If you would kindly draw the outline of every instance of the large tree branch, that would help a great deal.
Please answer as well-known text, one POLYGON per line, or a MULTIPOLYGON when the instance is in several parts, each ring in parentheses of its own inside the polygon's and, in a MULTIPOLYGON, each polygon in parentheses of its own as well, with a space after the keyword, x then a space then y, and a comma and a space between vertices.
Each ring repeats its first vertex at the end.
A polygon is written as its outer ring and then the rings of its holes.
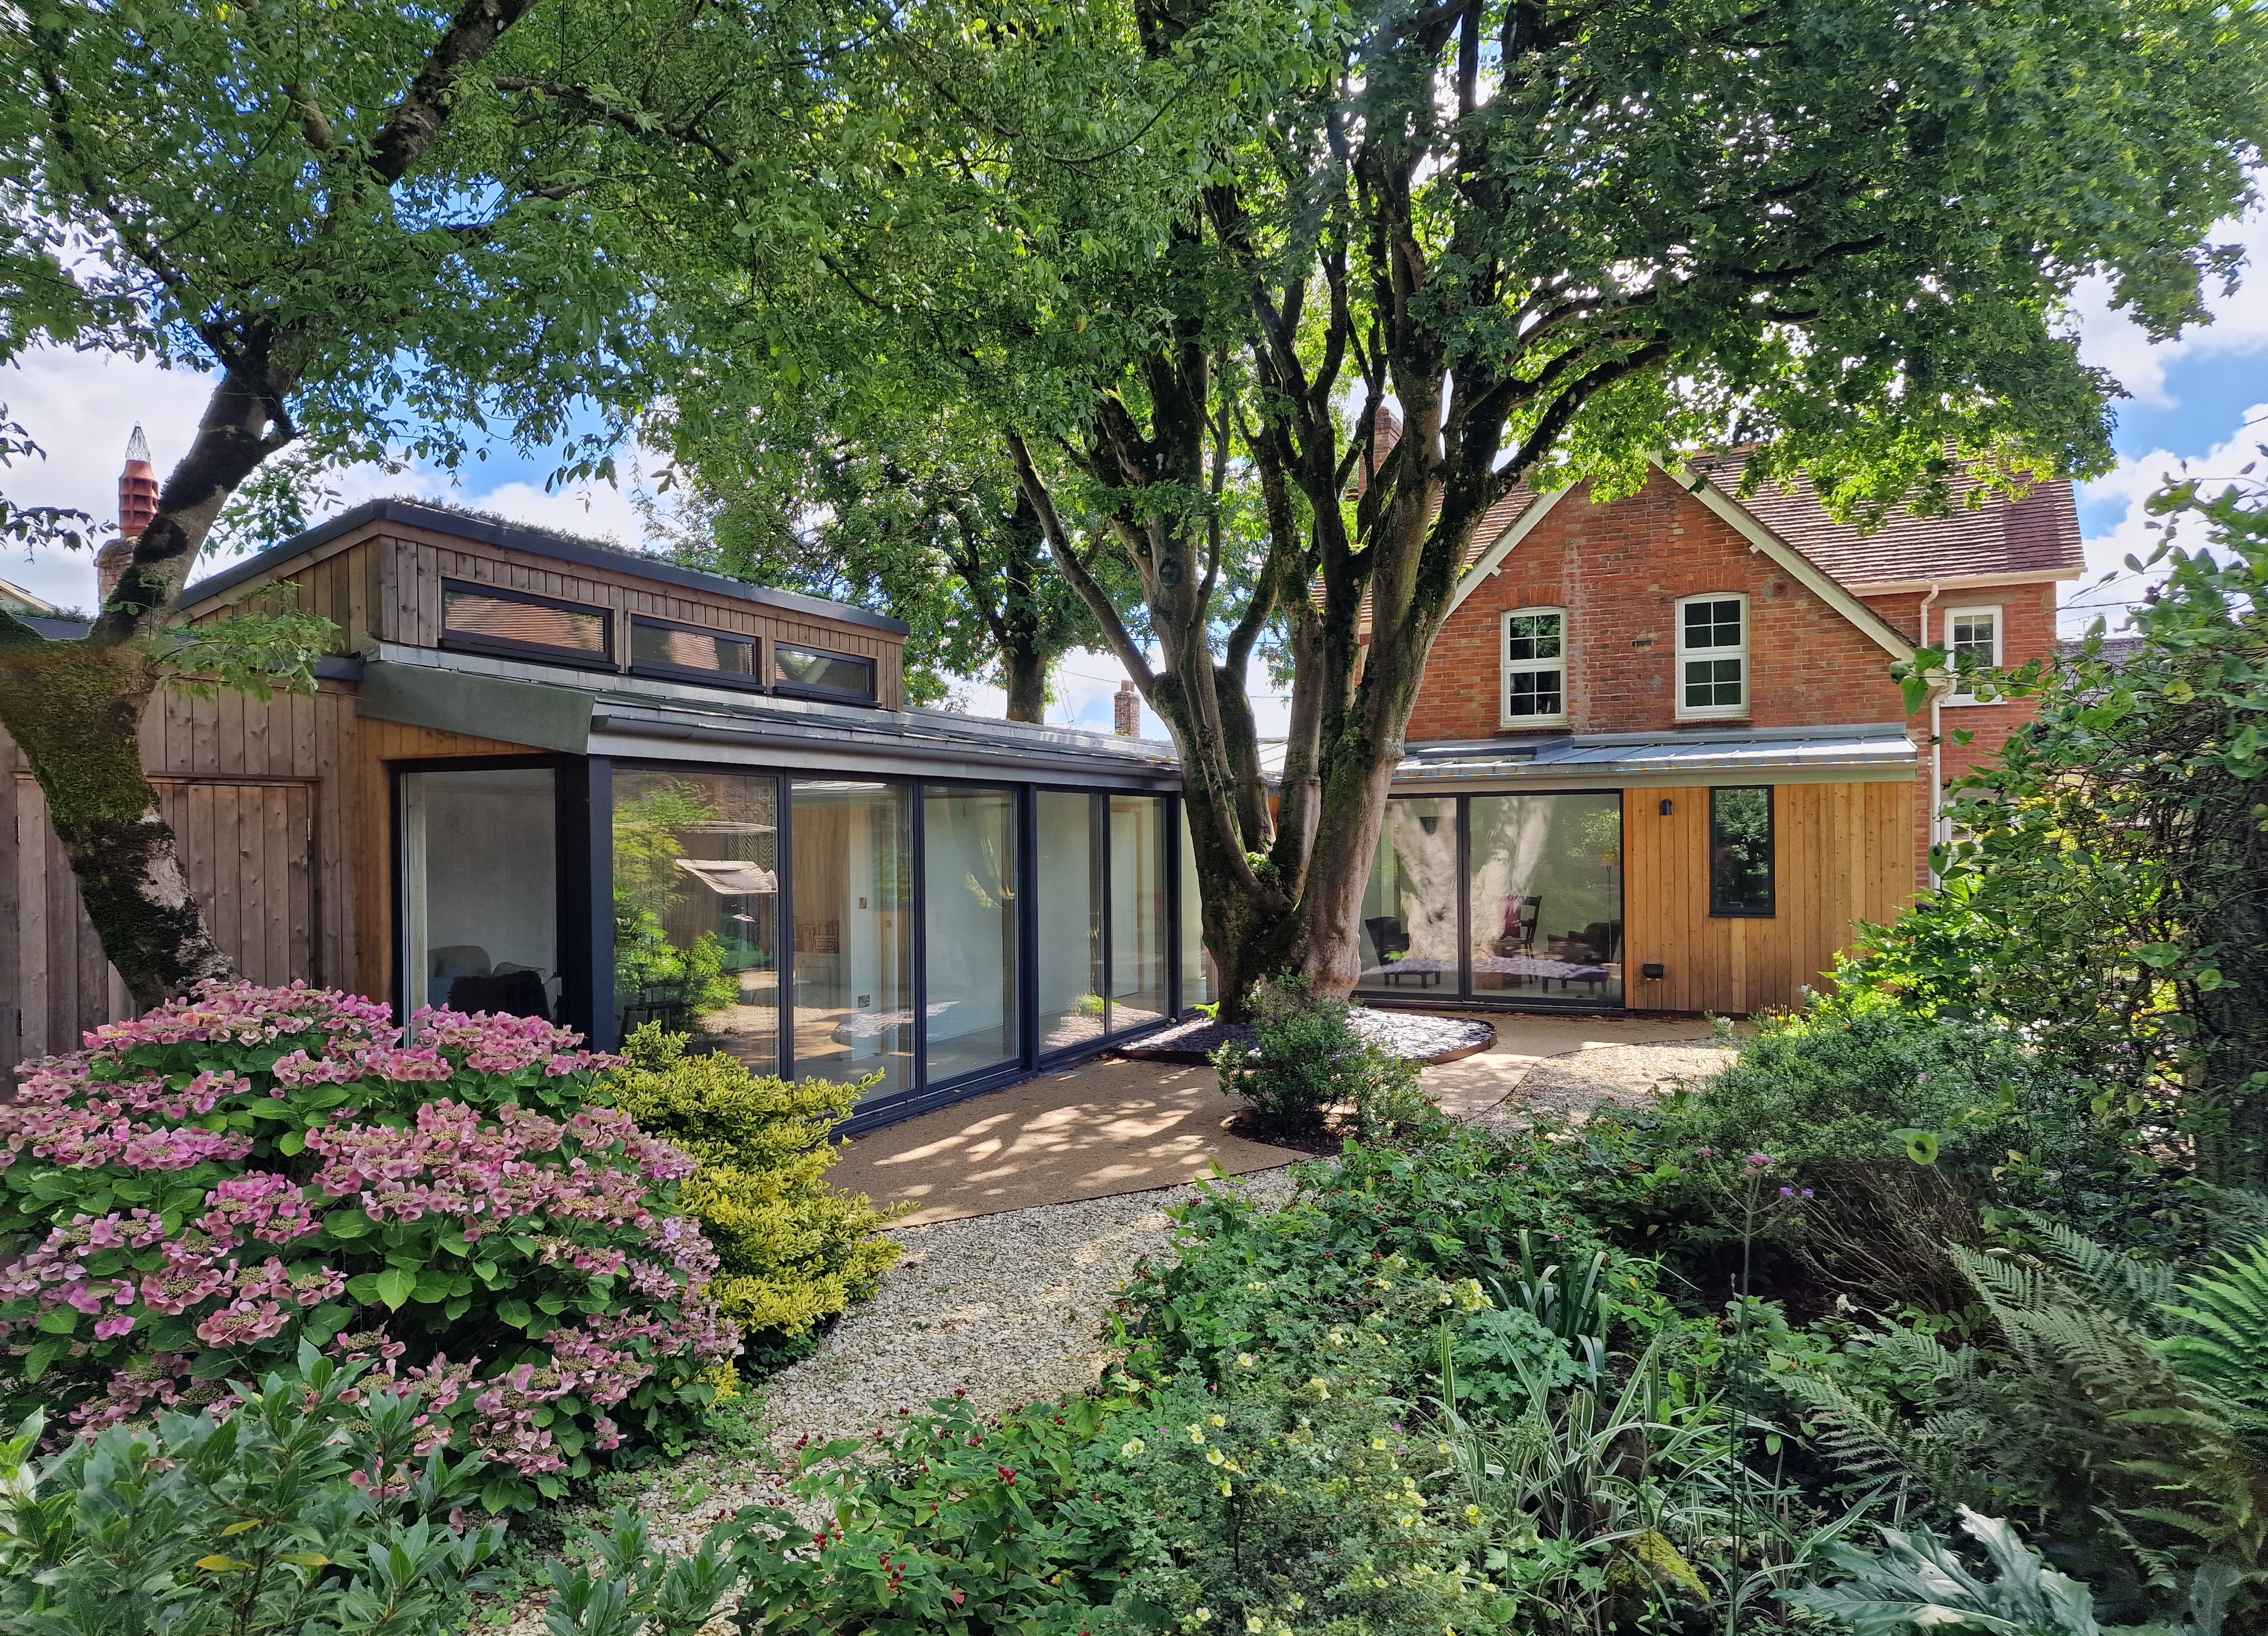
POLYGON ((450 22, 371 144, 367 166, 371 174, 388 188, 403 179, 430 152, 450 118, 449 101, 462 73, 485 58, 510 27, 532 7, 535 0, 469 0, 450 22))

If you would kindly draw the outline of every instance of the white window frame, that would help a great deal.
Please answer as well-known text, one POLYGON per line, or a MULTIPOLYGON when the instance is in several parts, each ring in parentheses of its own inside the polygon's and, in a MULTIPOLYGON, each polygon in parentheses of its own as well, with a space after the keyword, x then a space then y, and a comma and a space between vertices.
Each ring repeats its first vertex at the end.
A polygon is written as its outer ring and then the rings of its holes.
POLYGON ((1672 612, 1675 622, 1675 689, 1676 720, 1742 719, 1749 717, 1753 697, 1752 668, 1749 661, 1752 638, 1750 603, 1748 594, 1727 591, 1695 594, 1678 599, 1672 612), (1740 666, 1742 702, 1735 705, 1689 706, 1686 701, 1686 666, 1690 659, 1736 660, 1740 666), (1739 602, 1741 641, 1735 648, 1687 649, 1685 609, 1692 604, 1729 601, 1739 602))
POLYGON ((1500 617, 1498 646, 1500 720, 1506 729, 1563 726, 1568 722, 1571 624, 1565 608, 1538 605, 1506 610, 1500 617), (1555 660, 1512 660, 1509 657, 1509 626, 1515 617, 1552 615, 1559 620, 1559 652, 1555 660), (1514 715, 1510 710, 1513 675, 1522 674, 1533 674, 1552 670, 1559 672, 1560 711, 1551 715, 1514 715))
MULTIPOLYGON (((2002 605, 1984 605, 1944 609, 1940 632, 1948 659, 1953 652, 1954 632, 1956 621, 1988 615, 1992 619, 1992 637, 1990 664, 1997 670, 2004 666, 2005 616, 2002 605)), ((1968 678, 1958 680, 1941 702, 1947 704, 1963 706, 2005 704, 2005 696, 1996 692, 1990 697, 1978 697, 1968 678)))

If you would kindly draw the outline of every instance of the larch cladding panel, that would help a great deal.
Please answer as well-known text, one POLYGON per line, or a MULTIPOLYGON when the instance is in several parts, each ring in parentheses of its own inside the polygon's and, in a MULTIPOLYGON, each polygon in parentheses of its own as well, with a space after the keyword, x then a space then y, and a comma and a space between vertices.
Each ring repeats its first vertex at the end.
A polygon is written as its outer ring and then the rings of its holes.
POLYGON ((902 638, 895 634, 703 593, 625 572, 618 574, 448 536, 397 529, 376 541, 381 639, 408 645, 438 647, 440 640, 444 578, 488 585, 613 609, 617 615, 614 641, 618 660, 628 649, 627 615, 638 615, 867 659, 875 665, 877 704, 892 710, 903 708, 902 638))
POLYGON ((1906 714, 1885 649, 1658 470, 1638 494, 1601 505, 1585 489, 1564 497, 1449 617, 1432 651, 1406 736, 1412 742, 1480 739, 1504 733, 1500 680, 1502 615, 1514 608, 1556 607, 1567 610, 1569 732, 1651 732, 1675 729, 1676 601, 1707 593, 1745 593, 1749 599, 1749 713, 1737 719, 1759 728, 1898 720, 1906 714))
MULTIPOLYGON (((387 759, 530 753, 523 747, 355 719, 351 685, 323 682, 315 695, 280 695, 264 703, 234 692, 207 699, 161 689, 144 717, 141 748, 165 817, 174 829, 186 874, 221 946, 249 980, 280 984, 297 979, 384 998, 391 984, 391 822, 387 759)), ((16 745, 0 733, 0 1071, 34 1057, 77 1048, 85 1029, 132 1013, 125 989, 102 954, 39 787, 16 745)))
POLYGON ((1853 921, 1887 922, 1911 900, 1915 886, 1907 866, 1915 800, 1914 787, 1904 782, 1778 785, 1774 788, 1776 913, 1766 918, 1719 917, 1710 915, 1708 787, 1628 790, 1624 798, 1626 1002, 1631 1009, 1739 1013, 1798 1005, 1804 987, 1821 987, 1838 953, 1851 946, 1853 921), (1650 981, 1640 975, 1649 962, 1663 965, 1664 976, 1650 981))

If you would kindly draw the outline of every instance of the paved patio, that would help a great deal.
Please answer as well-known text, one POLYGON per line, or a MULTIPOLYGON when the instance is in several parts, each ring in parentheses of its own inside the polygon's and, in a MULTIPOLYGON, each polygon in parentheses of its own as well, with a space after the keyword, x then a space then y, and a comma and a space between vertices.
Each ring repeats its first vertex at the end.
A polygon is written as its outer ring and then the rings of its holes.
MULTIPOLYGON (((1240 1104, 1222 1093, 1211 1068, 1104 1058, 890 1126, 851 1142, 830 1178, 838 1187, 869 1193, 879 1205, 906 1200, 917 1206, 909 1223, 941 1221, 1072 1200, 1138 1192, 1190 1181, 1211 1173, 1246 1174, 1289 1163, 1303 1155, 1234 1135, 1221 1127, 1240 1104)), ((1423 1072, 1423 1085, 1447 1111, 1468 1118, 1502 1100, 1536 1060, 1596 1044, 1632 1044, 1705 1037, 1710 1026, 1699 1018, 1580 1017, 1528 1013, 1494 1014, 1498 1043, 1483 1054, 1423 1072)))

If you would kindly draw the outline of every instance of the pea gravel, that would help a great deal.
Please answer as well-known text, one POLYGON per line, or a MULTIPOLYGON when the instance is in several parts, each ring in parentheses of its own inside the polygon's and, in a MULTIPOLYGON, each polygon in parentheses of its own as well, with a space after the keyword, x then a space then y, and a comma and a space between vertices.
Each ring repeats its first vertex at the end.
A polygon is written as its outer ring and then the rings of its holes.
POLYGON ((1484 1128, 1503 1131, 1524 1127, 1535 1114, 1568 1115, 1580 1122, 1605 1105, 1641 1106, 1652 1097, 1668 1094, 1683 1087, 1697 1087, 1722 1072, 1737 1059, 1739 1043, 1712 1038, 1638 1044, 1595 1045, 1542 1059, 1530 1067, 1504 1101, 1474 1116, 1470 1122, 1484 1128))

